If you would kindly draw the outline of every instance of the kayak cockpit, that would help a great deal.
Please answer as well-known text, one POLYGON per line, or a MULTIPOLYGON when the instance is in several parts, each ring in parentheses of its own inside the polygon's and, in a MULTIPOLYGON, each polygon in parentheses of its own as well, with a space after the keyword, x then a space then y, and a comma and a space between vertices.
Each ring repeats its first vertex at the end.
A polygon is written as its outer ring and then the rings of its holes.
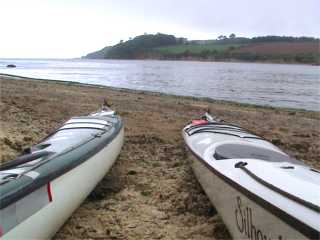
POLYGON ((31 164, 36 161, 36 162, 41 160, 42 159, 47 157, 52 154, 52 152, 46 151, 38 151, 40 152, 35 152, 22 155, 16 158, 15 160, 8 162, 5 163, 0 166, 0 171, 7 170, 15 167, 16 168, 24 166, 27 164, 31 164))
POLYGON ((290 157, 285 153, 268 148, 259 146, 259 145, 243 141, 239 142, 233 141, 222 143, 216 146, 213 157, 217 160, 236 159, 257 159, 272 162, 289 162, 301 165, 303 165, 303 163, 297 160, 290 157))

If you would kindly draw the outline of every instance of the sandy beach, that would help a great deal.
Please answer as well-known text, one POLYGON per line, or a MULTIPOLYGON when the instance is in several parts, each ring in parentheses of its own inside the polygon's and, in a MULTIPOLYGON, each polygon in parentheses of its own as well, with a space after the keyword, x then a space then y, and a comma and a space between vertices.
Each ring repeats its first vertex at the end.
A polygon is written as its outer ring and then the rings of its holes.
POLYGON ((62 82, 13 78, 0 75, 0 108, 1 112, 0 145, 0 161, 9 161, 25 148, 36 143, 72 116, 89 113, 98 109, 104 99, 108 99, 125 122, 125 145, 115 165, 102 181, 59 231, 56 235, 55 239, 178 239, 226 239, 230 236, 215 209, 211 205, 194 176, 188 162, 188 155, 181 136, 181 130, 187 122, 203 113, 207 109, 220 118, 251 130, 269 140, 293 157, 303 161, 320 170, 320 113, 300 110, 262 107, 219 101, 210 101, 188 97, 182 97, 160 94, 80 85, 62 82))

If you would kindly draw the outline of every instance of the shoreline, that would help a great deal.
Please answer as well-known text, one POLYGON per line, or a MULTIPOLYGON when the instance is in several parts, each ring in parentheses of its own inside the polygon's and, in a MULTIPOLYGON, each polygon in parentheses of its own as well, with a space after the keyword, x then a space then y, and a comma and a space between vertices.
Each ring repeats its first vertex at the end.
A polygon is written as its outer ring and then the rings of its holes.
POLYGON ((47 82, 45 83, 51 82, 59 84, 79 86, 106 89, 131 93, 143 94, 160 96, 169 97, 183 98, 192 100, 197 101, 204 101, 214 103, 228 104, 238 106, 238 105, 243 106, 255 108, 270 109, 277 109, 282 111, 295 112, 303 112, 316 113, 314 114, 320 113, 320 111, 304 109, 302 108, 295 108, 285 107, 266 105, 260 105, 251 103, 247 103, 232 101, 215 99, 208 97, 197 97, 185 95, 179 95, 154 91, 143 90, 139 90, 127 88, 122 88, 103 85, 97 84, 83 83, 75 81, 57 80, 53 79, 35 78, 17 75, 10 74, 0 73, 0 78, 4 78, 20 80, 29 80, 34 81, 47 82))
POLYGON ((320 66, 320 64, 314 63, 310 63, 288 62, 283 62, 261 61, 256 61, 252 62, 248 61, 232 60, 228 61, 228 60, 215 61, 211 60, 207 60, 187 59, 158 59, 154 58, 136 59, 123 59, 109 58, 111 59, 105 58, 92 58, 80 57, 76 57, 74 58, 0 58, 1 61, 1 59, 8 60, 58 60, 85 60, 102 61, 106 60, 115 61, 176 61, 197 62, 202 63, 200 62, 215 63, 244 63, 251 64, 249 63, 256 64, 266 64, 287 65, 293 65, 312 66, 316 66, 314 67, 320 66))
POLYGON ((133 61, 137 60, 137 61, 141 60, 141 61, 145 60, 156 61, 183 61, 200 62, 219 63, 246 63, 251 64, 249 63, 258 64, 268 64, 287 65, 291 65, 316 66, 320 66, 319 64, 315 63, 309 63, 291 62, 287 62, 267 61, 244 61, 233 59, 215 60, 190 58, 190 59, 185 58, 177 59, 161 59, 155 58, 127 59, 107 58, 101 59, 81 57, 80 59, 95 60, 115 60, 119 61, 123 60, 128 61, 133 61))
POLYGON ((320 169, 320 112, 313 112, 249 106, 235 103, 202 100, 189 97, 172 96, 142 92, 118 90, 106 87, 87 86, 80 84, 30 79, 11 80, 12 78, 0 76, 0 102, 1 120, 0 143, 0 162, 12 159, 25 148, 33 145, 71 117, 92 112, 99 108, 104 99, 108 99, 124 121, 125 131, 125 143, 118 159, 110 171, 58 232, 53 239, 78 239, 83 238, 98 239, 193 239, 198 240, 221 239, 231 239, 221 219, 199 185, 191 169, 181 133, 182 128, 193 118, 201 115, 207 109, 220 118, 248 129, 272 142, 291 156, 303 161, 315 169, 320 169))

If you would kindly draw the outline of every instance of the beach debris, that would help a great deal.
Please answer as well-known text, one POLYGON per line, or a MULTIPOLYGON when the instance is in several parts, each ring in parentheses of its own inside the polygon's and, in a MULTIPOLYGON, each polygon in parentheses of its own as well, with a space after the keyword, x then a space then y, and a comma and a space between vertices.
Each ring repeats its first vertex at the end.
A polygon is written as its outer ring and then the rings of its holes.
POLYGON ((109 108, 113 105, 109 102, 108 102, 106 98, 104 98, 103 103, 103 107, 107 107, 109 108))

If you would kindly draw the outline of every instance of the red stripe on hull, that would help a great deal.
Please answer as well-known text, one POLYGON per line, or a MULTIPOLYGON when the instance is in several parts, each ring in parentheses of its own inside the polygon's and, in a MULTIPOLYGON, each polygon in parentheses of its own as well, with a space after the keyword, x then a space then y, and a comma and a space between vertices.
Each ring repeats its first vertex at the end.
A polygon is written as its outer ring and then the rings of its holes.
POLYGON ((48 182, 47 185, 47 190, 49 202, 52 202, 53 198, 52 200, 52 195, 50 182, 48 182))

